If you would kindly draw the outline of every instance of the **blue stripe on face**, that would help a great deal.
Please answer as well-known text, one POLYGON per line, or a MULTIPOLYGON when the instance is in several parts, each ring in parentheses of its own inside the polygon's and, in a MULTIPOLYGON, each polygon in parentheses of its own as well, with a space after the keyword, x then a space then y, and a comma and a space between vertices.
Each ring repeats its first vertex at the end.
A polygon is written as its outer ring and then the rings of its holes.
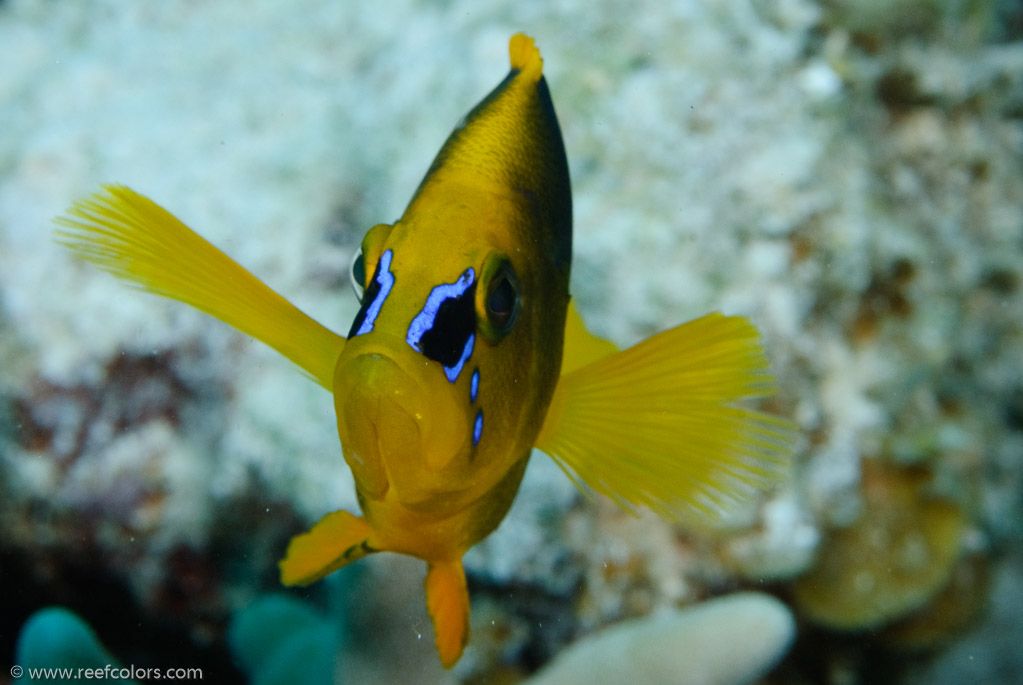
POLYGON ((368 291, 376 290, 373 299, 364 310, 364 316, 358 328, 354 333, 350 333, 349 337, 360 335, 372 331, 375 322, 385 301, 389 295, 395 282, 394 276, 389 270, 392 259, 392 250, 388 249, 381 255, 374 280, 368 291))
POLYGON ((477 413, 473 429, 473 442, 474 446, 478 446, 482 434, 483 426, 483 414, 482 409, 477 413))
POLYGON ((424 335, 433 329, 440 306, 448 299, 456 299, 463 295, 474 281, 474 270, 469 267, 458 279, 455 283, 438 285, 431 291, 421 312, 416 315, 410 324, 407 335, 407 343, 418 351, 423 352, 420 343, 424 335))
POLYGON ((480 375, 478 367, 472 374, 470 384, 470 399, 472 403, 475 403, 478 394, 480 375))
POLYGON ((440 363, 449 382, 455 382, 473 351, 475 336, 476 319, 474 303, 475 287, 475 270, 469 267, 454 283, 445 283, 435 286, 430 292, 422 309, 412 320, 409 326, 406 339, 407 344, 427 357, 440 363))
POLYGON ((447 378, 450 382, 454 383, 461 371, 465 363, 471 355, 473 350, 475 334, 471 334, 467 340, 459 359, 453 366, 443 366, 447 378))

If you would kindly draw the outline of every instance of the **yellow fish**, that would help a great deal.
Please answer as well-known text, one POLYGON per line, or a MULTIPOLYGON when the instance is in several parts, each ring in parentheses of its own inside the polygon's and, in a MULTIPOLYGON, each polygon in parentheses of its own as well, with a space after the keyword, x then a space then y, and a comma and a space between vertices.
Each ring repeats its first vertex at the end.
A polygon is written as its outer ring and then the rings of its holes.
POLYGON ((279 568, 284 585, 306 585, 369 553, 389 550, 427 561, 425 592, 442 664, 449 668, 458 661, 469 637, 469 599, 461 559, 466 551, 494 530, 508 511, 534 446, 551 456, 577 485, 585 484, 629 509, 642 504, 673 520, 688 509, 712 514, 780 477, 791 450, 791 427, 785 420, 736 405, 737 400, 771 394, 774 384, 755 328, 744 318, 712 314, 659 334, 624 351, 588 333, 570 303, 571 200, 566 153, 534 40, 520 34, 511 37, 509 75, 460 122, 437 156, 399 222, 371 227, 351 270, 362 304, 346 339, 315 322, 152 201, 116 184, 71 207, 59 223, 58 240, 80 257, 148 291, 191 304, 274 348, 333 393, 343 455, 353 474, 362 516, 335 511, 292 540, 279 568))

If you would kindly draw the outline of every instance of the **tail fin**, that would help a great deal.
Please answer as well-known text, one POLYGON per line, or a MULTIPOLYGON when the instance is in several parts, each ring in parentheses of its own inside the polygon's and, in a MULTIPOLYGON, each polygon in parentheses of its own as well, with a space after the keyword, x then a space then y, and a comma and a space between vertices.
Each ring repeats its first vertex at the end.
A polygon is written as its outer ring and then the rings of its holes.
POLYGON ((102 192, 75 203, 65 214, 54 221, 64 230, 57 230, 57 241, 79 257, 147 291, 184 302, 221 320, 268 345, 302 368, 327 389, 332 389, 334 366, 345 340, 311 319, 153 201, 123 186, 107 185, 102 192))
POLYGON ((429 563, 425 586, 427 607, 433 622, 436 639, 436 644, 442 664, 445 668, 451 668, 458 662, 468 641, 470 606, 464 570, 460 560, 429 563))
POLYGON ((772 394, 774 384, 755 328, 744 318, 712 314, 656 335, 626 350, 606 355, 561 376, 535 447, 551 456, 578 486, 583 482, 629 509, 644 504, 666 518, 676 519, 688 509, 713 516, 731 501, 744 498, 781 477, 792 451, 793 427, 783 419, 733 404, 740 399, 772 394))

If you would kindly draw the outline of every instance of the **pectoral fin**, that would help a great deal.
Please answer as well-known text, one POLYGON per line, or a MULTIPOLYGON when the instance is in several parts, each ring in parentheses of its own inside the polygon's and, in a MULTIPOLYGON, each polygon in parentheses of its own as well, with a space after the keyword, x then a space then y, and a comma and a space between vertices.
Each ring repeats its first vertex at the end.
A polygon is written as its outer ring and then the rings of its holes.
POLYGON ((77 256, 147 291, 186 303, 219 319, 268 345, 299 366, 325 388, 332 389, 334 368, 345 340, 306 315, 153 201, 123 186, 107 185, 102 192, 75 203, 65 215, 54 220, 63 229, 56 232, 58 242, 68 248, 77 256))
POLYGON ((427 608, 432 619, 436 638, 436 644, 442 664, 445 668, 452 668, 460 658, 468 640, 470 608, 465 574, 460 560, 440 562, 430 562, 425 582, 427 608))
POLYGON ((578 486, 583 482, 629 509, 642 504, 673 520, 689 509, 713 515, 729 502, 749 495, 780 477, 791 455, 793 428, 788 421, 735 404, 742 399, 772 394, 774 385, 756 329, 744 318, 712 314, 656 335, 626 350, 598 357, 595 361, 562 374, 535 446, 552 457, 578 486))
POLYGON ((288 547, 285 558, 279 562, 282 584, 289 586, 310 584, 376 550, 369 546, 368 539, 373 531, 365 520, 346 511, 341 510, 328 514, 309 531, 293 538, 288 547))

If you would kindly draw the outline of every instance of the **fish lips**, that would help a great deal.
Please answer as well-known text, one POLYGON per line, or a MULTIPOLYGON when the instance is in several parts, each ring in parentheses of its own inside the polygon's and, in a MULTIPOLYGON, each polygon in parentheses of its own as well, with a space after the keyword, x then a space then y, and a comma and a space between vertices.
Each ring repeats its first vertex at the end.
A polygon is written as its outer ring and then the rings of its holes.
POLYGON ((393 489, 399 500, 410 506, 430 500, 445 491, 443 472, 459 462, 458 456, 469 451, 470 426, 465 407, 458 402, 440 366, 406 345, 403 339, 387 346, 358 335, 346 345, 365 349, 344 350, 335 374, 335 403, 339 434, 345 456, 361 492, 372 499, 382 499, 393 489))

